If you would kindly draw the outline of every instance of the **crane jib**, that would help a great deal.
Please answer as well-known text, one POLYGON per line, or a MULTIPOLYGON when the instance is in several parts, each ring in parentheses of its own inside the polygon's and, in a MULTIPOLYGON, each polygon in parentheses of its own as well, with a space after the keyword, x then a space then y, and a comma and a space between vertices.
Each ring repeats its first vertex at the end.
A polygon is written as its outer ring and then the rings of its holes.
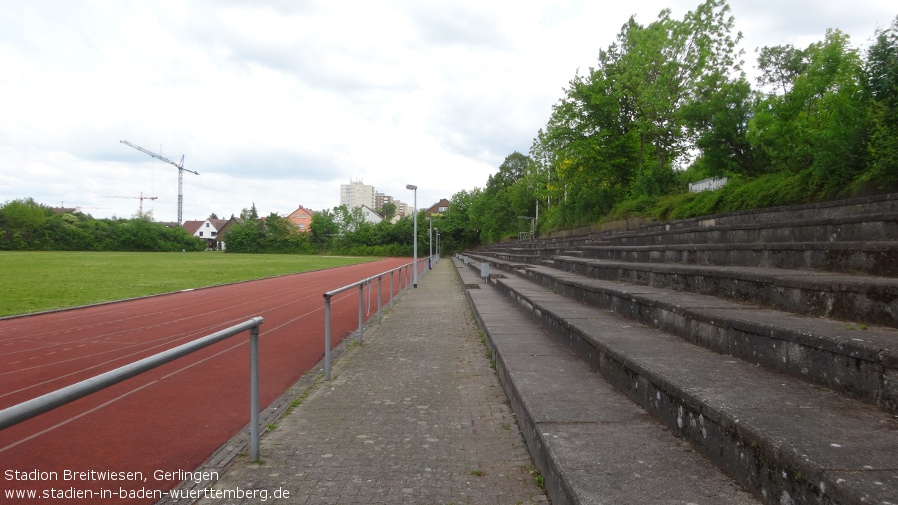
POLYGON ((182 225, 183 197, 183 172, 189 172, 196 175, 200 175, 198 172, 183 168, 184 162, 184 158, 183 154, 179 164, 172 161, 158 154, 125 140, 121 140, 120 142, 160 160, 168 163, 178 168, 179 170, 178 197, 178 223, 182 225))

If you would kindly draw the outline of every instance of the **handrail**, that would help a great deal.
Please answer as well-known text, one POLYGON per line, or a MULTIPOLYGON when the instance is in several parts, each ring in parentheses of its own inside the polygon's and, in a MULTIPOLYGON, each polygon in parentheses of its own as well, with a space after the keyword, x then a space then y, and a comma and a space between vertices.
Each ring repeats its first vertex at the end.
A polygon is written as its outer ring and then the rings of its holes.
POLYGON ((331 380, 331 359, 330 355, 331 349, 330 306, 331 298, 356 286, 359 288, 358 333, 358 342, 363 344, 363 317, 362 313, 363 291, 365 285, 372 283, 374 279, 378 279, 378 303, 377 316, 380 321, 381 309, 380 289, 381 277, 390 274, 390 294, 389 303, 392 308, 393 296, 393 272, 400 271, 399 292, 402 292, 402 279, 401 270, 406 269, 406 291, 410 284, 408 270, 410 266, 415 265, 416 271, 421 270, 421 265, 429 259, 425 257, 418 259, 416 266, 414 261, 341 287, 324 293, 325 310, 325 380, 331 380))
POLYGON ((262 317, 257 316, 245 322, 112 370, 7 408, 0 411, 0 430, 7 428, 74 401, 204 348, 247 330, 250 330, 251 372, 251 457, 253 461, 259 460, 259 412, 258 345, 259 329, 263 321, 262 317))

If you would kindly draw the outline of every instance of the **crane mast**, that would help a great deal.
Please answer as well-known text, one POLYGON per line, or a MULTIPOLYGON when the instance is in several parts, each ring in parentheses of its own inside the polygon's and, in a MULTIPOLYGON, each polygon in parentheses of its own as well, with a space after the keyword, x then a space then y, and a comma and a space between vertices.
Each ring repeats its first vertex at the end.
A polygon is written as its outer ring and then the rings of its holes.
POLYGON ((184 168, 184 156, 181 157, 180 163, 176 163, 160 155, 125 140, 121 140, 120 142, 162 161, 170 164, 178 168, 179 177, 178 180, 178 223, 180 226, 183 222, 182 218, 183 206, 183 172, 189 172, 199 176, 198 172, 197 172, 184 168))

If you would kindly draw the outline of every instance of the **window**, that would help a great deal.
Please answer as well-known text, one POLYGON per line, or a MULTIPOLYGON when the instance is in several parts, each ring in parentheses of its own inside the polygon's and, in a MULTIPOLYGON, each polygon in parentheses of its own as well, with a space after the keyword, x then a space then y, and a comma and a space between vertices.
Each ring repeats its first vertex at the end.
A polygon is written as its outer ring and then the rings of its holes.
POLYGON ((305 225, 306 224, 302 223, 299 225, 299 229, 301 230, 305 230, 305 225))
POLYGON ((442 206, 440 207, 439 208, 439 212, 447 212, 448 208, 449 207, 442 206))
POLYGON ((203 237, 203 233, 205 232, 200 231, 199 234, 200 237, 203 237))
POLYGON ((207 228, 210 227, 210 223, 206 222, 208 223, 205 223, 205 225, 207 228))

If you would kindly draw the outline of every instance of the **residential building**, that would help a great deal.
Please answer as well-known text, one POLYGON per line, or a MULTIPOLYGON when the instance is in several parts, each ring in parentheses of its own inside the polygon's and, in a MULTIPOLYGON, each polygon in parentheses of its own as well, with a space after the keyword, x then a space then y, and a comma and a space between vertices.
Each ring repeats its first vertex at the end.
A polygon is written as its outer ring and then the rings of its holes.
POLYGON ((362 206, 361 209, 363 218, 369 223, 373 224, 377 224, 383 221, 383 216, 367 206, 362 206))
POLYGON ((217 219, 207 219, 203 221, 184 221, 183 228, 193 235, 207 241, 207 250, 220 250, 224 249, 224 244, 218 240, 219 231, 227 225, 229 220, 217 219))
POLYGON ((314 211, 305 208, 300 204, 298 208, 287 215, 287 220, 293 224, 297 229, 298 231, 306 233, 310 231, 311 229, 312 218, 314 214, 314 211))
POLYGON ((217 249, 222 251, 226 249, 227 235, 230 228, 235 225, 243 223, 243 219, 237 218, 232 214, 230 219, 218 230, 217 240, 218 242, 217 249))
POLYGON ((362 181, 351 181, 350 184, 342 184, 340 191, 340 205, 345 205, 349 210, 366 205, 370 208, 375 208, 375 190, 374 186, 364 184, 362 181))
POLYGON ((435 215, 439 216, 445 214, 449 209, 450 202, 447 199, 443 198, 441 200, 426 210, 425 213, 426 216, 431 216, 435 215))
POLYGON ((374 208, 377 209, 382 209, 385 203, 394 203, 394 198, 391 196, 383 193, 377 192, 379 193, 375 193, 375 197, 374 208))

